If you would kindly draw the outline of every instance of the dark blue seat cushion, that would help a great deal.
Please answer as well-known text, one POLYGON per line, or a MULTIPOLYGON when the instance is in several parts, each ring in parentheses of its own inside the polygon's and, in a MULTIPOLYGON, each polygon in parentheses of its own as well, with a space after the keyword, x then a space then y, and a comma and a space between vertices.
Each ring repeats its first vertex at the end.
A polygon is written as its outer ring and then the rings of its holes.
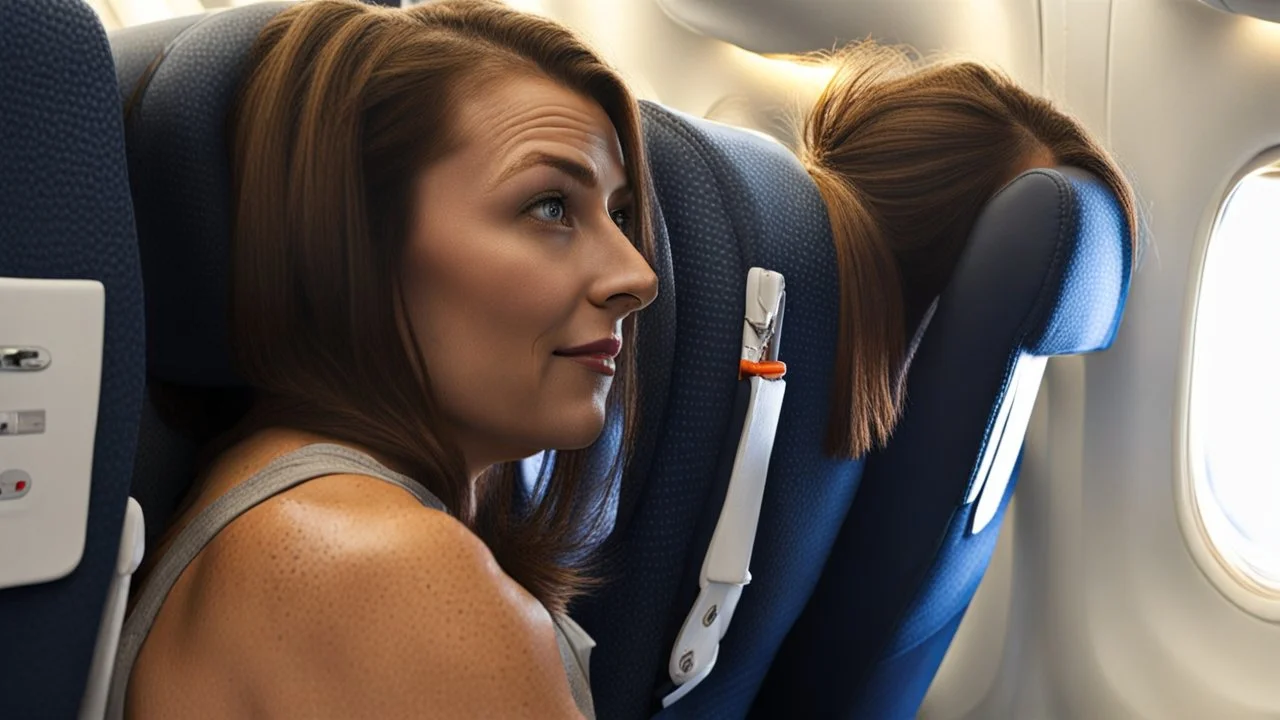
POLYGON ((227 321, 230 215, 229 158, 222 128, 251 46, 264 24, 288 4, 275 2, 118 30, 109 35, 118 91, 126 106, 125 130, 142 268, 147 290, 147 392, 141 420, 133 492, 146 516, 148 545, 153 544, 169 523, 195 475, 198 450, 239 414, 247 396, 230 362, 227 321))
POLYGON ((751 568, 755 579, 745 590, 711 676, 662 716, 695 718, 742 717, 790 625, 804 606, 857 487, 861 463, 831 460, 822 450, 837 335, 838 285, 827 217, 819 193, 793 155, 783 145, 753 134, 645 103, 645 133, 653 174, 671 245, 676 302, 673 368, 663 377, 654 377, 655 369, 642 367, 645 382, 668 393, 663 416, 645 418, 660 425, 660 440, 643 467, 632 465, 624 479, 623 500, 612 550, 614 582, 573 609, 598 642, 592 661, 593 691, 601 718, 641 718, 660 708, 659 697, 668 688, 667 663, 672 643, 697 594, 700 566, 725 493, 728 474, 724 456, 736 446, 741 422, 734 414, 747 270, 755 265, 784 273, 788 295, 780 358, 788 363, 787 393, 779 425, 751 568))
POLYGON ((868 455, 861 487, 809 606, 791 633, 756 704, 754 715, 770 718, 782 712, 808 717, 913 718, 992 554, 1001 516, 1015 483, 1001 488, 996 478, 984 478, 987 486, 1000 493, 997 516, 976 534, 970 532, 980 477, 983 455, 996 447, 1002 430, 997 421, 1016 365, 1025 357, 1088 352, 1107 348, 1116 336, 1130 281, 1132 253, 1126 218, 1111 192, 1093 176, 1071 167, 1026 172, 1000 191, 985 207, 920 344, 908 376, 906 413, 888 446, 868 455))
POLYGON ((105 32, 90 7, 77 0, 0 0, 0 277, 99 280, 105 287, 104 348, 85 551, 79 566, 65 578, 43 584, 0 591, 0 718, 75 717, 83 694, 108 586, 114 571, 133 462, 144 377, 142 290, 126 168, 120 103, 105 32))
POLYGON ((267 21, 289 4, 273 2, 113 33, 112 50, 119 62, 119 86, 129 100, 126 135, 144 278, 147 288, 148 372, 155 379, 184 386, 233 387, 243 384, 231 366, 227 319, 230 218, 229 158, 224 135, 226 117, 241 79, 250 47, 267 21), (147 59, 154 49, 162 49, 162 55, 147 59))

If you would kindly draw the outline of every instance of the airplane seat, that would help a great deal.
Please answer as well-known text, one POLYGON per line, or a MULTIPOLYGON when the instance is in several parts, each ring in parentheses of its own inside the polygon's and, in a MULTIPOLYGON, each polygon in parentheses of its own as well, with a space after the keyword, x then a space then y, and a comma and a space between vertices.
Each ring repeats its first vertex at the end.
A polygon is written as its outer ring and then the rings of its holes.
POLYGON ((144 324, 142 288, 126 164, 121 113, 105 31, 93 11, 80 0, 0 0, 0 551, 0 718, 92 717, 100 703, 119 631, 119 616, 141 536, 140 517, 129 498, 144 380, 144 324))
POLYGON ((150 67, 160 56, 166 45, 184 30, 201 19, 205 15, 198 14, 117 29, 108 33, 120 96, 127 113, 140 80, 150 67))
POLYGON ((673 365, 641 365, 642 388, 647 397, 666 396, 656 415, 646 407, 645 422, 661 428, 660 440, 626 469, 612 542, 610 583, 574 605, 574 616, 598 642, 592 657, 592 684, 598 716, 618 719, 651 717, 743 717, 785 634, 804 607, 857 488, 862 462, 831 459, 823 450, 831 375, 837 349, 839 294, 833 244, 822 198, 790 150, 763 136, 641 102, 645 136, 654 183, 670 241, 676 306, 673 365), (779 359, 786 363, 786 393, 778 421, 757 525, 740 548, 748 553, 750 578, 736 606, 694 611, 706 573, 704 563, 724 500, 746 410, 738 375, 747 271, 754 266, 776 271, 785 278, 786 310, 780 333, 779 359), (710 659, 701 647, 676 646, 686 621, 719 623, 730 613, 731 623, 710 659), (680 691, 694 687, 663 710, 662 701, 676 693, 673 668, 688 659, 690 677, 714 663, 700 684, 682 679, 680 691))
POLYGON ((1100 351, 1112 345, 1122 317, 1133 265, 1127 220, 1112 192, 1095 177, 1076 168, 1028 170, 1000 191, 983 210, 951 280, 933 307, 908 374, 906 413, 888 445, 868 455, 859 492, 807 608, 790 633, 753 707, 752 717, 788 716, 893 719, 914 717, 987 566, 1016 477, 1026 428, 1048 356, 1100 351))
POLYGON ((144 284, 147 290, 147 385, 132 489, 146 516, 149 546, 168 526, 197 473, 198 454, 205 443, 230 426, 247 407, 248 392, 232 366, 228 343, 227 304, 228 241, 230 233, 229 162, 225 149, 223 125, 251 45, 263 25, 289 3, 264 3, 216 13, 186 17, 114 31, 110 35, 119 92, 126 104, 125 134, 144 284))

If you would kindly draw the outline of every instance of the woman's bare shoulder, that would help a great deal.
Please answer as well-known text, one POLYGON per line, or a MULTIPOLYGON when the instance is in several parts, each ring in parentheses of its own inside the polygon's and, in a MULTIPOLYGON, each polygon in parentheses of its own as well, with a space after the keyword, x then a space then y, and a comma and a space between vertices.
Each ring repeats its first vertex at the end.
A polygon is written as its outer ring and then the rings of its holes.
POLYGON ((483 542, 452 516, 423 506, 399 486, 360 475, 336 475, 315 479, 256 506, 226 528, 204 551, 189 598, 191 637, 210 673, 232 678, 273 715, 306 711, 307 716, 411 716, 425 707, 439 708, 442 715, 571 717, 575 711, 560 660, 551 618, 538 602, 501 571, 483 542))

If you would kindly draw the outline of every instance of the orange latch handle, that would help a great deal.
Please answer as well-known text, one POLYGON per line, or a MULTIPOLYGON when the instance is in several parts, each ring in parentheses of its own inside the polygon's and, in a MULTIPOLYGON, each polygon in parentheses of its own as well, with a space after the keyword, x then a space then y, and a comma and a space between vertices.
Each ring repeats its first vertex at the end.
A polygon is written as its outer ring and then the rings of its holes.
POLYGON ((740 379, 750 377, 760 377, 770 380, 776 380, 785 376, 787 368, 784 362, 774 360, 757 362, 743 359, 740 363, 739 373, 740 379))

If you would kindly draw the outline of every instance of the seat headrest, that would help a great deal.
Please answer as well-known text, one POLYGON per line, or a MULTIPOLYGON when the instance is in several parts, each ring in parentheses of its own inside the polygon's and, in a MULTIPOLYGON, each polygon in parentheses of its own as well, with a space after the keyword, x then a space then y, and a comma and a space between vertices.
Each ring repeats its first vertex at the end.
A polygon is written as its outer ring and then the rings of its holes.
MULTIPOLYGON (((133 90, 125 93, 131 100, 126 121, 126 138, 144 281, 147 290, 148 364, 150 376, 171 383, 200 386, 232 386, 242 384, 233 369, 229 353, 227 316, 230 219, 229 159, 224 134, 226 116, 237 91, 250 48, 269 19, 290 4, 277 1, 237 8, 201 17, 153 26, 146 32, 116 34, 111 38, 115 57, 134 60, 165 41, 164 32, 174 34, 133 90)), ((138 70, 137 61, 119 65, 117 72, 123 87, 138 70)))
POLYGON ((942 305, 970 310, 998 305, 1023 315, 1016 339, 1024 352, 1039 356, 1092 352, 1110 347, 1117 333, 1131 278, 1133 255, 1126 215, 1109 188, 1094 176, 1075 167, 1030 170, 1016 178, 991 199, 976 222, 971 239, 943 296, 942 305))

